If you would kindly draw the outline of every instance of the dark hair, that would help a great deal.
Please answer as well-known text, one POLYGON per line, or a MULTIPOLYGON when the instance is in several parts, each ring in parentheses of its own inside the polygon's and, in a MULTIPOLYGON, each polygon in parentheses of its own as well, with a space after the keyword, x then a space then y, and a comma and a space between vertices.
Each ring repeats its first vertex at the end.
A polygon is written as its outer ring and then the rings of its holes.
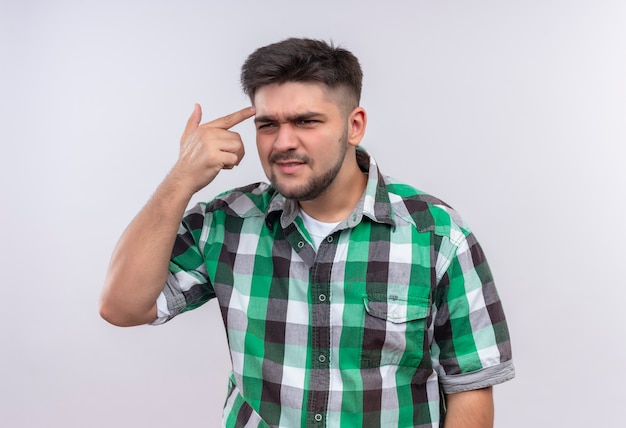
POLYGON ((280 84, 288 82, 317 82, 322 83, 331 89, 345 88, 351 99, 352 108, 357 107, 360 101, 362 82, 362 71, 357 58, 348 50, 330 45, 323 41, 303 38, 290 38, 283 41, 266 46, 258 49, 250 55, 242 66, 241 79, 243 90, 253 102, 255 93, 260 87, 271 84, 280 84))

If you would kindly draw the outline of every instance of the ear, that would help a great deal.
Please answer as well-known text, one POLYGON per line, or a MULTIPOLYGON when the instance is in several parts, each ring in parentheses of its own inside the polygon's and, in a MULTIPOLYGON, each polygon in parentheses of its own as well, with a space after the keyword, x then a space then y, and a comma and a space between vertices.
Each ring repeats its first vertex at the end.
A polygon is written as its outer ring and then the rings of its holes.
POLYGON ((357 146, 361 141, 365 133, 367 121, 367 115, 365 110, 361 107, 356 107, 350 114, 348 118, 348 143, 353 146, 357 146))

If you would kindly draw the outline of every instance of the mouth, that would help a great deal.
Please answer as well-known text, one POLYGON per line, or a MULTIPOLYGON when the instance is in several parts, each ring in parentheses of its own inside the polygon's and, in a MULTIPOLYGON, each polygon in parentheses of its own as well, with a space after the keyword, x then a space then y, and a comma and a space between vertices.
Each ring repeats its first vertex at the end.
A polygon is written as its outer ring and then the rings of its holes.
POLYGON ((289 166, 300 165, 305 164, 305 162, 298 160, 283 160, 281 161, 275 161, 274 163, 279 166, 289 166))
POLYGON ((306 164, 305 162, 298 160, 283 160, 279 161, 272 162, 282 173, 287 175, 294 174, 301 170, 306 164))
POLYGON ((297 172, 303 168, 308 162, 307 157, 303 155, 301 156, 296 155, 293 153, 279 153, 270 157, 270 163, 276 166, 279 170, 281 172, 285 174, 293 174, 297 172))

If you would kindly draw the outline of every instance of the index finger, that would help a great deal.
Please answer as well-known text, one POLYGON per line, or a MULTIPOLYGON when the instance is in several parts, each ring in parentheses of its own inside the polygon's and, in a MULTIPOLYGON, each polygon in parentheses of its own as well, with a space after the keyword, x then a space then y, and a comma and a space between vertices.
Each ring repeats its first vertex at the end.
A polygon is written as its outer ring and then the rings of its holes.
POLYGON ((224 129, 228 129, 238 124, 251 117, 255 114, 255 108, 251 106, 222 117, 214 120, 205 124, 209 126, 224 129))

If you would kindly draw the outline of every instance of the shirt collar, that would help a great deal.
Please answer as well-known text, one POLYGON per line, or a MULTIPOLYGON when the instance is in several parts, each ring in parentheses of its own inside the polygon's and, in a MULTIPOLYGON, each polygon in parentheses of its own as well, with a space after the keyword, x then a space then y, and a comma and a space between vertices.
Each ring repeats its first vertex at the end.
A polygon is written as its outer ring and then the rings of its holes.
MULTIPOLYGON (((352 213, 346 220, 346 227, 353 227, 360 223, 364 216, 376 222, 395 226, 389 195, 384 177, 380 172, 374 159, 361 147, 357 146, 356 155, 358 167, 369 175, 365 191, 352 213)), ((297 202, 286 198, 277 191, 272 198, 266 211, 266 223, 271 229, 276 219, 280 217, 281 226, 285 228, 293 223, 299 211, 297 202)))

